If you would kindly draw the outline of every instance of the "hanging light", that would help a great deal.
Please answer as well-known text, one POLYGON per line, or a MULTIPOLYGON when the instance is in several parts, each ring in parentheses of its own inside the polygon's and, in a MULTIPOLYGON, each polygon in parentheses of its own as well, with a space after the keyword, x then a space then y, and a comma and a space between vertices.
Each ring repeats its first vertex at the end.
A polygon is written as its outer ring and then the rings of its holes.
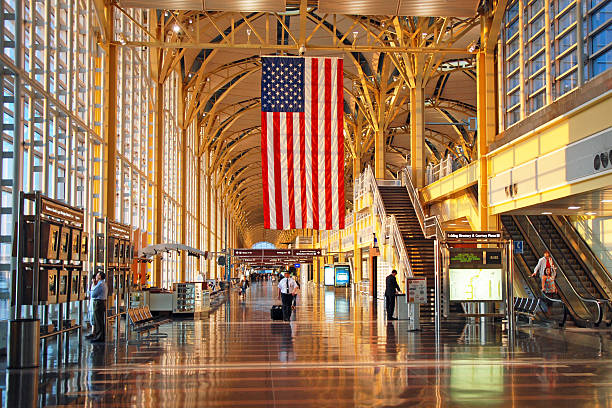
POLYGON ((175 33, 179 33, 180 31, 180 26, 178 24, 174 24, 173 26, 173 30, 175 33))

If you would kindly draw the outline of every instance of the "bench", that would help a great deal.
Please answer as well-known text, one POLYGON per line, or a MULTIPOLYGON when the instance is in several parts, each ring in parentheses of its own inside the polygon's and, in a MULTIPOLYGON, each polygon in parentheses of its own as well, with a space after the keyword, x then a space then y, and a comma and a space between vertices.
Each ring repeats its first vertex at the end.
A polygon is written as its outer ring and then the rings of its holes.
POLYGON ((518 298, 518 297, 514 299, 514 307, 515 313, 519 316, 523 316, 529 319, 529 324, 532 324, 536 316, 536 313, 540 305, 540 299, 532 298, 518 298))
POLYGON ((143 334, 148 334, 146 339, 154 341, 163 337, 167 337, 167 334, 161 333, 159 331, 159 326, 172 321, 169 319, 157 319, 153 317, 148 306, 128 309, 128 313, 129 323, 135 333, 137 333, 138 341, 144 341, 143 334))

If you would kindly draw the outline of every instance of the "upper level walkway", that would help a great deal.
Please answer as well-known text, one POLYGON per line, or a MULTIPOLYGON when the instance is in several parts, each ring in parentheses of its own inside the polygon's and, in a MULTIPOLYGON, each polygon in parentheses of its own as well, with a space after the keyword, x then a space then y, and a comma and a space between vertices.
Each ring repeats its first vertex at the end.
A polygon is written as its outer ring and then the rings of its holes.
POLYGON ((24 395, 38 394, 36 406, 105 407, 269 407, 476 406, 582 407, 609 406, 612 397, 610 331, 586 334, 542 328, 520 330, 513 348, 497 326, 490 324, 482 331, 478 325, 445 323, 438 339, 431 326, 425 325, 422 332, 408 332, 405 321, 384 322, 381 310, 361 295, 345 289, 305 288, 292 323, 272 322, 269 317, 270 306, 276 302, 273 282, 262 282, 251 285, 246 301, 241 301, 233 291, 230 300, 201 320, 177 320, 161 328, 170 336, 156 344, 127 346, 125 342, 94 346, 85 342, 81 356, 69 356, 73 363, 63 368, 44 368, 38 381, 38 369, 5 376, 12 386, 19 384, 24 395))

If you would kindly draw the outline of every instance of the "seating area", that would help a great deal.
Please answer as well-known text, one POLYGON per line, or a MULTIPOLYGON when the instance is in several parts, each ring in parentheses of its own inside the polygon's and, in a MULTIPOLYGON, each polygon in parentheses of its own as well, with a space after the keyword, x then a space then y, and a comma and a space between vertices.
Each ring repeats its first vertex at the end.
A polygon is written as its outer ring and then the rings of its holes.
POLYGON ((156 318, 151 313, 149 306, 146 306, 138 308, 132 308, 128 309, 129 324, 132 331, 137 334, 137 341, 150 340, 154 341, 163 337, 167 337, 167 334, 161 333, 159 331, 159 327, 164 324, 172 322, 172 319, 156 318), (146 337, 142 336, 146 333, 146 337))
POLYGON ((532 298, 522 298, 516 297, 514 300, 514 307, 515 313, 519 316, 523 316, 527 318, 530 324, 532 324, 538 310, 540 303, 540 299, 532 298))

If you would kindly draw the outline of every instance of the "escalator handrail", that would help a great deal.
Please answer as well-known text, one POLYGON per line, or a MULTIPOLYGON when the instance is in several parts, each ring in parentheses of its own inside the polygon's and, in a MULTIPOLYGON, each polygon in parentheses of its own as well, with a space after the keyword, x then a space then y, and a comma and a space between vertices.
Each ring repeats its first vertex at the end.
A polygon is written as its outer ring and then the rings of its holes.
POLYGON ((585 298, 578 293, 565 273, 561 267, 559 263, 550 252, 550 248, 546 244, 540 235, 530 219, 528 215, 525 218, 531 227, 535 232, 536 237, 538 238, 542 246, 549 252, 554 263, 557 267, 558 272, 562 274, 567 282, 574 293, 580 300, 586 303, 594 303, 597 308, 597 319, 594 323, 595 325, 599 325, 603 318, 603 311, 600 303, 607 303, 607 301, 603 301, 599 299, 591 298, 585 298))
MULTIPOLYGON (((566 262, 566 264, 572 272, 574 276, 578 277, 579 276, 576 272, 576 269, 570 264, 566 262)), ((551 244, 554 244, 554 246, 557 251, 562 252, 562 250, 552 238, 553 238, 551 235, 550 238, 551 244)), ((580 279, 578 280, 584 292, 590 294, 589 290, 586 288, 580 279)), ((537 230, 533 224, 529 215, 526 217, 536 232, 537 230)), ((551 224, 553 228, 556 228, 554 224, 547 216, 546 220, 551 224)), ((599 298, 593 297, 591 299, 596 299, 602 302, 607 302, 607 300, 599 298)), ((555 260, 555 263, 559 266, 561 265, 555 260)), ((589 275, 585 277, 590 280, 589 275)), ((586 272, 586 269, 583 264, 583 268, 586 272)), ((550 250, 552 248, 548 247, 546 248, 550 250)), ((551 252, 551 256, 554 260, 554 258, 551 252)), ((599 289, 596 290, 600 293, 599 289)), ((541 235, 538 233, 539 237, 541 235)), ((559 231, 555 229, 557 232, 559 231)))
MULTIPOLYGON (((510 216, 511 221, 524 241, 525 239, 531 252, 534 248, 534 246, 532 242, 532 238, 523 230, 523 228, 514 216, 510 216)), ((574 318, 586 321, 589 321, 589 318, 584 318, 578 313, 570 302, 565 302, 561 299, 566 309, 567 310, 571 309, 571 313, 574 318)), ((527 264, 525 260, 523 255, 515 258, 515 262, 522 261, 529 275, 531 275, 531 268, 527 264)), ((543 294, 540 285, 536 285, 538 290, 534 290, 531 283, 531 280, 527 280, 528 284, 533 292, 543 294)), ((559 292, 563 297, 567 298, 567 296, 563 294, 563 290, 559 287, 559 292)), ((591 315, 591 313, 585 305, 585 310, 588 315, 591 315)), ((571 284, 568 280, 568 284, 571 288, 571 284)))

